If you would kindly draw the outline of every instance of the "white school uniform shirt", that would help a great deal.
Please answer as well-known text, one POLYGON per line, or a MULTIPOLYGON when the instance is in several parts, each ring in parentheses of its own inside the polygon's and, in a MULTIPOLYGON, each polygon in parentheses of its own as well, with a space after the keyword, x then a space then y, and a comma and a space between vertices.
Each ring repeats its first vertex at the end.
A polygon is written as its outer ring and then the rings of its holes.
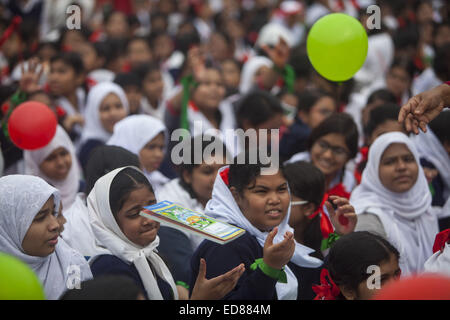
POLYGON ((67 245, 60 237, 53 253, 45 257, 31 256, 25 253, 22 247, 22 243, 36 215, 51 196, 54 196, 55 209, 58 213, 60 198, 58 190, 51 186, 41 178, 29 175, 9 175, 0 178, 0 251, 14 256, 29 266, 38 277, 43 286, 46 298, 50 300, 56 300, 65 292, 75 269, 80 271, 79 283, 92 278, 92 274, 86 261, 78 252, 67 245))
MULTIPOLYGON (((223 180, 220 173, 229 168, 229 165, 219 169, 214 185, 212 197, 208 202, 205 209, 205 214, 221 221, 226 222, 241 227, 257 239, 258 243, 263 247, 269 232, 262 232, 250 223, 241 211, 234 199, 228 187, 223 180)), ((297 291, 299 284, 297 278, 286 264, 285 269, 287 277, 287 283, 283 283, 277 282, 276 288, 278 299, 283 300, 295 300, 297 297, 297 291)), ((314 250, 306 246, 300 244, 295 242, 295 251, 290 261, 302 267, 315 268, 322 266, 322 260, 309 256, 314 250)), ((289 231, 293 233, 293 229, 288 225, 290 214, 290 207, 285 217, 278 227, 278 232, 273 241, 275 243, 281 242, 286 231, 289 231)))
POLYGON ((431 206, 431 196, 425 176, 419 162, 419 156, 413 143, 405 134, 398 132, 390 132, 382 135, 375 140, 369 150, 367 165, 362 175, 361 184, 354 189, 349 202, 354 206, 356 214, 370 213, 378 216, 387 234, 387 240, 400 252, 400 266, 404 275, 422 272, 425 261, 432 255, 432 248, 435 236, 438 232, 438 219, 431 206), (411 189, 402 193, 396 193, 389 190, 383 185, 379 177, 379 166, 383 152, 393 143, 400 143, 405 144, 414 156, 419 168, 417 181, 411 189))
POLYGON ((25 174, 39 176, 59 190, 63 205, 64 212, 74 203, 80 184, 81 172, 74 146, 70 138, 63 128, 58 124, 55 135, 50 143, 43 147, 35 150, 24 150, 25 174), (64 180, 60 181, 52 179, 45 175, 40 169, 41 163, 55 150, 61 147, 65 148, 70 154, 72 160, 72 164, 68 174, 64 180))
POLYGON ((142 247, 130 241, 123 233, 118 225, 110 207, 109 194, 112 182, 116 175, 122 170, 126 168, 132 168, 142 173, 138 168, 132 167, 124 167, 113 170, 99 179, 95 184, 87 199, 89 218, 95 238, 95 254, 88 260, 91 265, 98 256, 106 254, 114 255, 129 264, 133 263, 137 270, 150 300, 162 300, 163 298, 158 286, 157 281, 149 265, 150 262, 154 268, 156 273, 171 286, 175 301, 179 298, 175 283, 171 274, 165 263, 159 256, 156 249, 159 244, 159 239, 158 235, 147 247, 142 247))

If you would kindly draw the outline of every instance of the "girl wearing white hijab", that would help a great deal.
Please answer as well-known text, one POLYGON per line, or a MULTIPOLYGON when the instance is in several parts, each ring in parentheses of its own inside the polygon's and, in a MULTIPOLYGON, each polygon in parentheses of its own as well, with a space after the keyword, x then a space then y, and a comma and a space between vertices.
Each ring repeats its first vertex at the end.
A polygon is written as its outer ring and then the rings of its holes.
POLYGON ((64 211, 68 209, 75 201, 76 196, 80 186, 80 170, 73 143, 70 138, 62 127, 58 125, 55 135, 51 141, 46 146, 36 150, 24 150, 25 174, 34 175, 42 178, 60 191, 64 211))
POLYGON ((29 265, 42 282, 47 299, 58 299, 68 287, 72 288, 83 281, 90 279, 92 275, 88 265, 83 257, 76 251, 71 248, 59 237, 60 225, 56 217, 60 206, 60 196, 58 191, 39 177, 24 175, 11 175, 0 178, 0 251, 13 255, 29 265))
POLYGON ((128 101, 122 88, 117 84, 110 82, 101 82, 93 87, 89 92, 87 99, 85 115, 85 123, 82 134, 80 148, 78 148, 81 165, 84 169, 92 149, 99 145, 105 144, 112 134, 115 123, 126 117, 129 111, 128 101))
POLYGON ((225 297, 229 299, 277 299, 281 300, 312 299, 314 295, 311 289, 311 284, 318 281, 318 272, 322 261, 309 255, 313 250, 294 241, 293 230, 288 224, 290 213, 290 196, 287 183, 281 171, 271 175, 261 175, 261 164, 253 165, 233 165, 220 168, 215 181, 212 197, 205 209, 205 214, 245 229, 246 233, 239 238, 225 245, 219 245, 209 241, 204 241, 194 254, 191 265, 195 277, 197 270, 197 260, 204 257, 208 264, 208 276, 214 276, 235 265, 242 262, 246 265, 247 270, 240 280, 235 290, 225 297))
POLYGON ((139 159, 142 169, 157 194, 159 189, 170 180, 160 172, 158 170, 164 158, 167 144, 167 131, 165 126, 161 120, 147 115, 131 115, 120 121, 114 127, 114 132, 107 144, 121 147, 137 155, 139 159))
MULTIPOLYGON (((88 207, 90 220, 96 240, 96 255, 89 260, 94 277, 104 274, 121 274, 132 277, 150 300, 178 299, 178 292, 172 276, 165 263, 157 253, 159 238, 157 234, 159 227, 159 222, 139 216, 140 208, 156 203, 154 192, 147 179, 137 167, 124 167, 113 170, 99 179, 88 197, 88 207)), ((201 298, 212 297, 214 287, 214 283, 209 286, 204 281, 202 287, 203 295, 197 296, 201 298)), ((229 272, 234 274, 230 280, 225 274, 223 285, 231 281, 233 287, 243 270, 239 268, 229 272)), ((216 283, 221 283, 220 279, 216 283)))
POLYGON ((361 183, 352 193, 350 201, 355 208, 358 215, 358 222, 355 231, 370 231, 382 235, 400 251, 400 266, 404 275, 423 271, 424 262, 432 255, 432 249, 434 238, 438 231, 438 219, 431 206, 431 194, 422 168, 419 163, 419 156, 413 142, 404 134, 396 131, 379 136, 371 146, 369 152, 367 165, 363 173, 361 183))

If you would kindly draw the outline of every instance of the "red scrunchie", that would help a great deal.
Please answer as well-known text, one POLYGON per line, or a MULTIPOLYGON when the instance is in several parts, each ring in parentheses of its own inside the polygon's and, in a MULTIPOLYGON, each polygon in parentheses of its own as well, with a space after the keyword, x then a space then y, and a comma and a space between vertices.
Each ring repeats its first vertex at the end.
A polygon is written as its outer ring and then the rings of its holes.
POLYGON ((315 296, 314 300, 336 300, 340 293, 340 289, 339 288, 333 281, 327 269, 326 270, 325 268, 321 270, 320 279, 320 285, 314 285, 313 284, 312 289, 316 294, 316 298, 315 296), (328 280, 326 279, 328 276, 328 280))
POLYGON ((321 203, 314 213, 307 218, 312 219, 320 213, 320 227, 322 234, 323 238, 328 238, 330 233, 334 233, 334 229, 330 220, 326 213, 324 213, 323 208, 325 204, 325 201, 329 200, 328 199, 328 193, 325 193, 322 199, 321 203))

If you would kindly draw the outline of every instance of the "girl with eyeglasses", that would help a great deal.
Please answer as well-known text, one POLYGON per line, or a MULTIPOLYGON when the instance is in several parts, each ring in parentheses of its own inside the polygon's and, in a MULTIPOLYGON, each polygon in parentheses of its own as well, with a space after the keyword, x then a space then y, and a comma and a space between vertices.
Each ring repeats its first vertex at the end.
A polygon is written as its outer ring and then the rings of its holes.
POLYGON ((311 162, 316 167, 321 170, 325 177, 326 191, 328 195, 334 195, 346 198, 350 197, 351 192, 356 185, 356 181, 353 174, 350 170, 346 170, 347 163, 356 156, 358 149, 358 131, 355 123, 350 115, 343 113, 334 114, 327 118, 312 130, 307 142, 307 151, 296 154, 288 161, 288 163, 302 160, 311 162))

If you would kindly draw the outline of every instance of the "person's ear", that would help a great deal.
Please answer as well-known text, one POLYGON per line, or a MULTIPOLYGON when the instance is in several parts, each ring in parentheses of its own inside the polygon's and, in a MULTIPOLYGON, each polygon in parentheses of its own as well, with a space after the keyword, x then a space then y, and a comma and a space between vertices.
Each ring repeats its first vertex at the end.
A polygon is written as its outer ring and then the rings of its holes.
POLYGON ((85 74, 83 73, 81 73, 76 75, 75 82, 77 86, 81 86, 85 80, 85 74))
POLYGON ((346 299, 347 300, 356 300, 356 292, 354 290, 350 289, 349 289, 345 286, 338 285, 340 286, 338 286, 340 290, 340 291, 342 294, 346 299))
POLYGON ((239 205, 241 197, 240 197, 239 193, 235 187, 230 187, 230 191, 236 203, 239 205))
POLYGON ((192 182, 192 173, 187 171, 188 170, 183 170, 182 175, 182 177, 184 181, 185 182, 190 185, 192 182))
POLYGON ((303 212, 305 217, 308 217, 312 215, 316 210, 316 205, 313 203, 309 202, 303 206, 304 210, 303 212))

